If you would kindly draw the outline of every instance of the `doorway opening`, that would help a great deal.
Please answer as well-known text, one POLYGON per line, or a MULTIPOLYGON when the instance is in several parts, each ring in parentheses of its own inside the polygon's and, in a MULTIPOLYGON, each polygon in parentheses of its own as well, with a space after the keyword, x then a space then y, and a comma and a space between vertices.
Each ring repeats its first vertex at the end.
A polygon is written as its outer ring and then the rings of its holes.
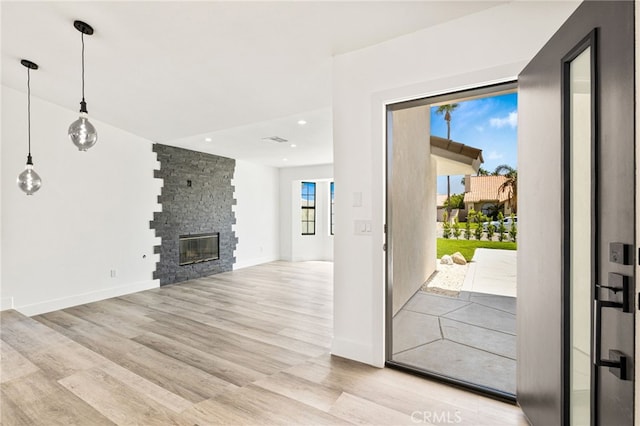
POLYGON ((435 378, 511 401, 516 399, 516 329, 517 189, 517 82, 497 85, 389 105, 387 113, 387 365, 435 378))

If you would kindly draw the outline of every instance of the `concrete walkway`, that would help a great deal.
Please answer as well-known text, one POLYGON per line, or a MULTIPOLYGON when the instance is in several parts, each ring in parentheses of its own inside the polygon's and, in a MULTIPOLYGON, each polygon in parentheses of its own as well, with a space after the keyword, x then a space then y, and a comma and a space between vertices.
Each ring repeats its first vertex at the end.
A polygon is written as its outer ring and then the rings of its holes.
POLYGON ((477 249, 465 280, 463 289, 456 298, 418 291, 396 315, 393 320, 393 360, 439 374, 515 395, 516 376, 516 251, 477 249))
POLYGON ((508 250, 486 249, 480 248, 476 250, 463 284, 462 291, 499 295, 513 297, 515 298, 517 294, 516 277, 517 268, 516 264, 517 258, 517 251, 513 250, 508 250))

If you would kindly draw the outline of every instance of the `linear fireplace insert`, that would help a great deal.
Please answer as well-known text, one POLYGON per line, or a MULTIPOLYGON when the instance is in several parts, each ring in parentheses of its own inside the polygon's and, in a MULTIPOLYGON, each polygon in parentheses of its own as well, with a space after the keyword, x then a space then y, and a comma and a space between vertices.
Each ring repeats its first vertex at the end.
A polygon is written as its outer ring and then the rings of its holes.
POLYGON ((208 234, 183 235, 179 237, 179 258, 180 256, 179 266, 209 261, 219 259, 219 233, 206 233, 208 234))

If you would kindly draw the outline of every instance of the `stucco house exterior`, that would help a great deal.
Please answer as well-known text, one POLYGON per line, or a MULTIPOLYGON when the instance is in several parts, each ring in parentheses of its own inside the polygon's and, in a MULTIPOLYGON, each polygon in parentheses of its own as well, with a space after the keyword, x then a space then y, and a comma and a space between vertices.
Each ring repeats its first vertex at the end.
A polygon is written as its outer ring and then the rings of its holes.
POLYGON ((513 207, 512 202, 509 198, 509 192, 500 190, 501 185, 508 179, 504 176, 499 175, 495 176, 467 176, 465 179, 465 194, 464 201, 466 210, 469 211, 472 209, 476 211, 481 211, 486 214, 496 205, 504 207, 504 214, 509 216, 513 211, 513 207))

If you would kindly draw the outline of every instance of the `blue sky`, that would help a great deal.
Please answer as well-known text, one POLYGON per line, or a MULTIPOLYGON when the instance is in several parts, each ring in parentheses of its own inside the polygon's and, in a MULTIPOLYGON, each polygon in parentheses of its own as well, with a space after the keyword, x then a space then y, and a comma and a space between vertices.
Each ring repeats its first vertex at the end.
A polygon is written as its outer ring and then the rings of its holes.
MULTIPOLYGON (((498 165, 506 164, 517 169, 517 93, 503 95, 467 101, 459 102, 459 106, 451 115, 451 139, 483 150, 484 163, 482 167, 491 173, 498 165)), ((447 127, 443 115, 436 114, 437 107, 431 107, 431 135, 447 138, 447 127)), ((451 176, 451 193, 462 193, 464 189, 460 182, 463 176, 451 176)), ((447 194, 446 176, 440 176, 438 180, 438 194, 447 194)))

